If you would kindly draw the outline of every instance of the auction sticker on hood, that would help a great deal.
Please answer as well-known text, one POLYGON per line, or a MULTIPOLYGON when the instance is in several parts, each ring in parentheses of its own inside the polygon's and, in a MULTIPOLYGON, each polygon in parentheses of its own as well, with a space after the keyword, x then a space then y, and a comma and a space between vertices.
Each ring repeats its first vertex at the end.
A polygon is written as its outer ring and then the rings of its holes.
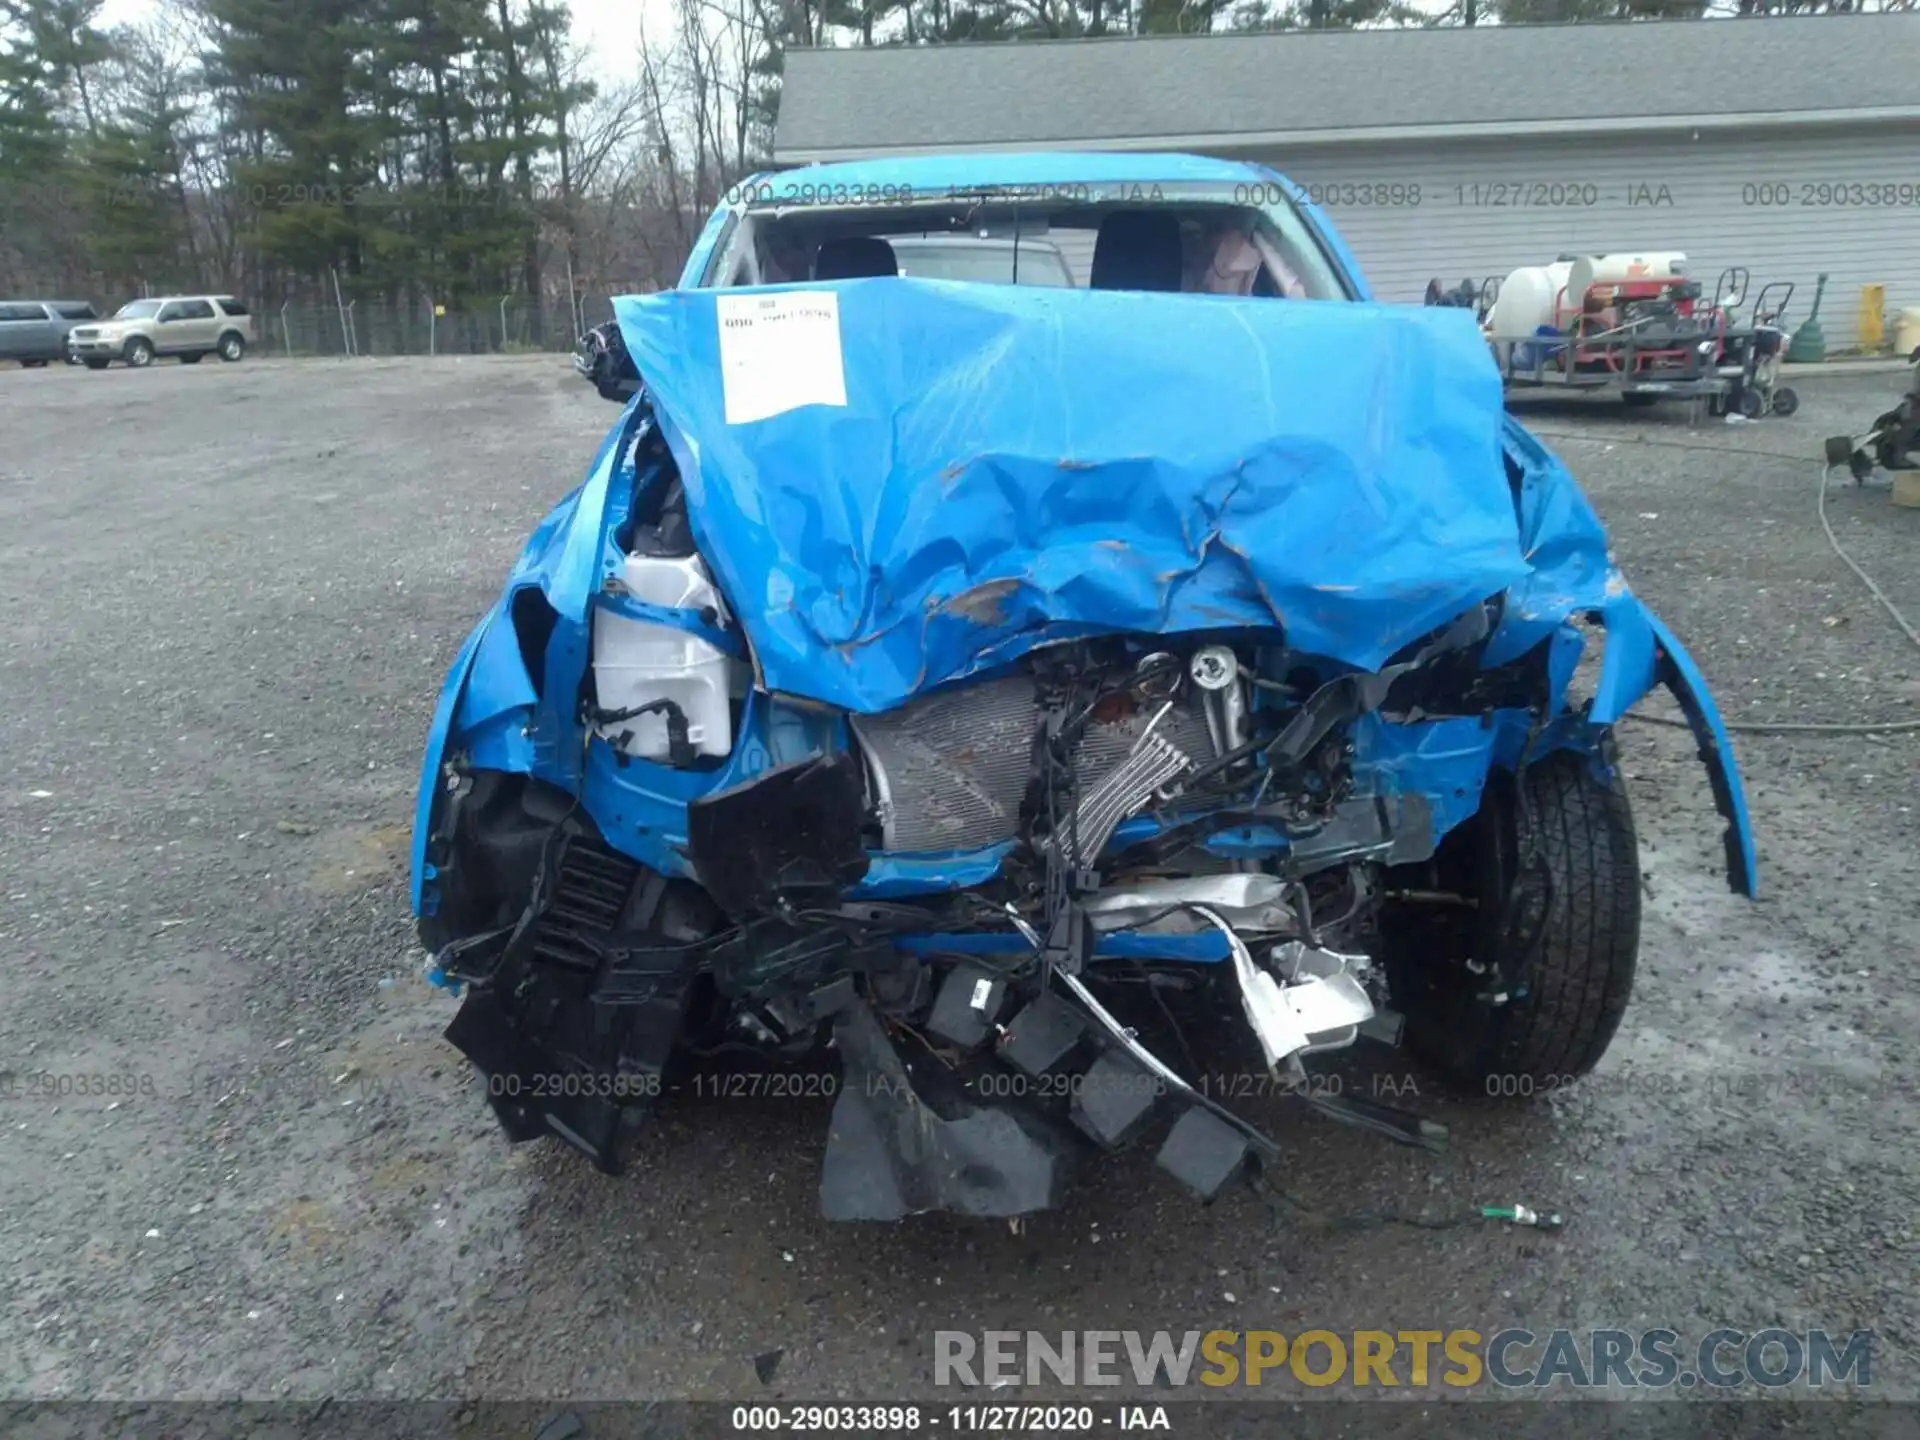
POLYGON ((829 291, 804 291, 773 294, 734 294, 715 297, 726 423, 733 426, 755 422, 810 404, 847 406, 837 293, 829 291))

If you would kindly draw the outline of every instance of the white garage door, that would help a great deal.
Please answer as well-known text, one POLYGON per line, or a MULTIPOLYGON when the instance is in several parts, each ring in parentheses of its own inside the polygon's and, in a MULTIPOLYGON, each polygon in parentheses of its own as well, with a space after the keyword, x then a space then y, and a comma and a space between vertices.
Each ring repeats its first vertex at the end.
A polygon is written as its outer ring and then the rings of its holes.
POLYGON ((1883 284, 1889 307, 1920 306, 1920 145, 1912 135, 1850 127, 1785 133, 1524 141, 1445 142, 1420 147, 1293 150, 1262 158, 1321 198, 1381 300, 1418 301, 1433 277, 1446 286, 1552 260, 1561 253, 1676 249, 1688 254, 1690 274, 1707 285, 1727 266, 1746 265, 1756 286, 1782 278, 1796 283, 1789 319, 1805 321, 1820 272, 1830 276, 1820 319, 1830 347, 1854 343, 1863 284, 1883 284))

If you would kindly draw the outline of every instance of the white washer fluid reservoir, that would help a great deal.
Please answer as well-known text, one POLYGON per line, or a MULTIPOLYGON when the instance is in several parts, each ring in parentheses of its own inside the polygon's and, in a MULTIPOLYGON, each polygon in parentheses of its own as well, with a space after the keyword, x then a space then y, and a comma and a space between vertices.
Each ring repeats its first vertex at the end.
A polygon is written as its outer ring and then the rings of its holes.
MULTIPOLYGON (((732 745, 728 655, 705 640, 681 629, 597 610, 593 622, 593 662, 599 707, 608 712, 627 710, 660 700, 672 701, 686 717, 689 743, 699 756, 726 756, 732 745)), ((725 604, 698 555, 669 557, 629 554, 620 575, 632 598, 669 609, 710 610, 724 620, 725 604)), ((670 758, 667 714, 658 711, 600 725, 599 732, 613 744, 626 733, 625 754, 654 761, 670 758)))

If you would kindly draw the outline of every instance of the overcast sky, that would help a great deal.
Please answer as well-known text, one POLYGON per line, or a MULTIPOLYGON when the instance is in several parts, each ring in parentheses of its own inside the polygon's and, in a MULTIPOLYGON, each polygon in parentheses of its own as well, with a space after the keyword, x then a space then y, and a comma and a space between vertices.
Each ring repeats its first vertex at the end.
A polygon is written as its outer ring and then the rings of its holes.
MULTIPOLYGON (((592 71, 603 80, 629 80, 635 75, 642 13, 660 44, 670 40, 673 21, 671 0, 569 0, 574 34, 586 50, 592 71)), ((100 23, 106 28, 140 21, 154 9, 155 0, 107 0, 100 23)), ((1445 8, 1449 0, 1415 0, 1416 8, 1433 13, 1445 8)))
MULTIPOLYGON (((593 69, 603 78, 630 78, 635 70, 642 11, 662 42, 668 37, 672 11, 668 0, 569 0, 575 35, 588 52, 593 69)), ((104 28, 141 21, 154 9, 154 0, 107 0, 100 22, 104 28)))

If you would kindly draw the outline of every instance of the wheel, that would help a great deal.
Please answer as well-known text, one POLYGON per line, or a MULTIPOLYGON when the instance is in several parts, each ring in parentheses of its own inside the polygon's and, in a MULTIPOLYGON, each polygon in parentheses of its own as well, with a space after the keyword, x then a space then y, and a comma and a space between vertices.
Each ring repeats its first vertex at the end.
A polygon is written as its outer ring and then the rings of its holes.
POLYGON ((1707 402, 1707 414, 1712 417, 1721 417, 1727 412, 1727 397, 1723 394, 1716 393, 1709 395, 1707 402))
POLYGON ((1772 413, 1783 418, 1792 416, 1798 409, 1798 396, 1794 390, 1788 387, 1779 387, 1774 390, 1772 398, 1772 413))
POLYGON ((64 363, 70 366, 77 366, 83 363, 82 358, 78 353, 70 349, 64 352, 64 363))
POLYGON ((1550 1090, 1559 1079, 1588 1073, 1607 1050, 1627 1005, 1635 972, 1641 916, 1637 842, 1631 811, 1614 765, 1611 780, 1602 780, 1587 756, 1559 750, 1528 767, 1519 781, 1496 774, 1474 819, 1448 837, 1438 858, 1442 874, 1476 903, 1476 909, 1450 911, 1444 939, 1400 925, 1388 939, 1388 974, 1396 1005, 1407 1018, 1407 1043, 1466 1094, 1525 1096, 1550 1090), (1482 998, 1504 973, 1514 980, 1511 997, 1501 1004, 1482 998))
POLYGON ((22 360, 21 364, 23 368, 46 368, 50 362, 41 358, 37 360, 22 360))
POLYGON ((227 332, 220 337, 217 348, 217 352, 221 360, 228 363, 238 362, 245 353, 245 343, 242 336, 234 332, 227 332))
POLYGON ((151 364, 155 355, 151 342, 142 337, 137 336, 127 342, 124 348, 123 357, 128 365, 137 368, 143 368, 151 364))
POLYGON ((107 359, 85 358, 83 362, 87 369, 98 371, 107 369, 110 363, 107 359))
POLYGON ((179 357, 181 363, 190 365, 199 363, 204 357, 204 352, 183 352, 179 357))
POLYGON ((1741 392, 1739 402, 1740 411, 1748 420, 1759 419, 1766 413, 1766 400, 1757 390, 1746 389, 1741 392))

